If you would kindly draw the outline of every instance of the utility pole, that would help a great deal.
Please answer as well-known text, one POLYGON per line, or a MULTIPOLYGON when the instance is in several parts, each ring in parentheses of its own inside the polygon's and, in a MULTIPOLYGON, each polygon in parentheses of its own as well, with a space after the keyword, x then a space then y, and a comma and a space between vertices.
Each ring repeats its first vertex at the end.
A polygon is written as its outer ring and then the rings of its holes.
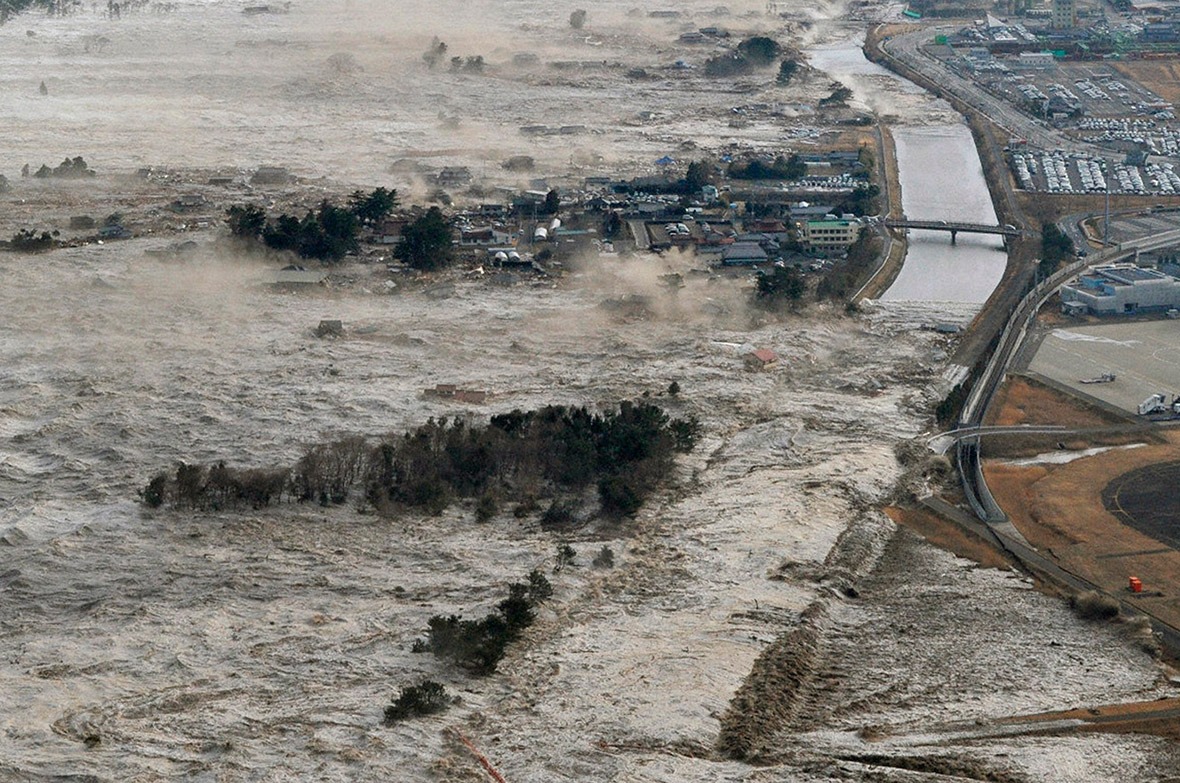
POLYGON ((1109 246, 1110 204, 1110 186, 1109 179, 1106 178, 1104 219, 1103 234, 1103 242, 1104 246, 1109 246))

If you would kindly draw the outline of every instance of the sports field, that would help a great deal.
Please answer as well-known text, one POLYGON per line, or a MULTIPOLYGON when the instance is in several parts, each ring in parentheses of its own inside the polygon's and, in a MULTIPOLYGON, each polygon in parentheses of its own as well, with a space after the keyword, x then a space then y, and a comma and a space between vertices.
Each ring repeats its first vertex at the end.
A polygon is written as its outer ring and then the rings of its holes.
POLYGON ((1110 482, 1102 492, 1103 506, 1126 524, 1175 549, 1180 549, 1180 498, 1176 493, 1177 481, 1180 477, 1180 462, 1173 461, 1159 464, 1147 465, 1119 476, 1110 482))

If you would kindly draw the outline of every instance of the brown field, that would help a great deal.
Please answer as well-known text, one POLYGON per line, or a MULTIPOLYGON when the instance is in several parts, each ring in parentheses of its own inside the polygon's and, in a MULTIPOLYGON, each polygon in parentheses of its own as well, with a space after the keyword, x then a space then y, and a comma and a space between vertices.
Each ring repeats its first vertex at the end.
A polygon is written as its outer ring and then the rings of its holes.
POLYGON ((1112 65, 1119 73, 1153 91, 1164 100, 1175 103, 1180 100, 1180 60, 1142 60, 1121 62, 1112 65))
POLYGON ((970 559, 986 567, 1007 568, 1012 564, 992 544, 969 531, 955 524, 947 522, 936 514, 923 508, 907 508, 891 506, 884 509, 885 513, 896 523, 912 530, 920 535, 928 542, 962 557, 970 559))
POLYGON ((990 488, 1015 525, 1034 547, 1055 560, 1064 568, 1095 583, 1112 594, 1129 600, 1128 576, 1141 577, 1145 591, 1134 598, 1135 604, 1172 625, 1180 625, 1180 607, 1174 597, 1180 593, 1180 553, 1125 525, 1103 508, 1102 489, 1114 478, 1133 469, 1180 458, 1180 433, 1172 432, 1163 436, 1164 442, 1133 449, 1115 450, 1062 465, 1012 466, 989 461, 983 470, 990 488))
MULTIPOLYGON (((1055 194, 1039 192, 1016 191, 1015 196, 1021 208, 1026 214, 1036 217, 1040 223, 1050 220, 1056 220, 1065 215, 1089 212, 1102 213, 1105 207, 1105 194, 1055 194)), ((1109 198, 1112 211, 1123 210, 1148 209, 1158 204, 1171 205, 1180 204, 1180 195, 1148 194, 1141 195, 1112 193, 1109 198)))
POLYGON ((1106 705, 1015 717, 999 723, 1048 723, 1060 721, 1081 721, 1080 725, 1074 727, 1074 731, 1100 731, 1116 733, 1134 732, 1180 739, 1180 699, 1171 698, 1148 701, 1106 705))
POLYGON ((1121 422, 1120 418, 1029 378, 1013 376, 1002 386, 989 409, 986 424, 999 426, 1032 425, 1067 425, 1080 428, 1109 426, 1121 422))

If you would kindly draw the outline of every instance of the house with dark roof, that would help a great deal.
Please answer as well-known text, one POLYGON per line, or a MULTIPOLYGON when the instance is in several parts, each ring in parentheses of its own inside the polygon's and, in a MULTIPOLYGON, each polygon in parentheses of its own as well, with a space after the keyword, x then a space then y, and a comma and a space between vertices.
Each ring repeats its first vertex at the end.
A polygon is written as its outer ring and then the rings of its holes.
POLYGON ((746 242, 738 241, 724 247, 721 254, 721 265, 726 266, 746 266, 767 263, 769 259, 768 254, 758 242, 746 242))

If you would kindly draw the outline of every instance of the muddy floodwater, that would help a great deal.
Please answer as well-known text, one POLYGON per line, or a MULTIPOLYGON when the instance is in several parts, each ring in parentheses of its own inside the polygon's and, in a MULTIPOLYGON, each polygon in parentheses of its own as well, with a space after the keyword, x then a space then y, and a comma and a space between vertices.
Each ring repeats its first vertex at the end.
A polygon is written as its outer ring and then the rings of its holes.
MULTIPOLYGON (((997 220, 970 131, 964 124, 945 126, 896 128, 894 132, 905 216, 915 220, 937 220, 996 225, 997 220)), ((953 245, 949 233, 910 229, 904 266, 898 278, 882 298, 886 301, 933 301, 982 305, 1001 279, 1007 260, 1002 241, 994 236, 959 233, 953 245)))
MULTIPOLYGON (((570 30, 569 10, 540 2, 294 2, 254 16, 223 0, 132 7, 119 21, 88 5, 65 17, 22 15, 0 28, 0 90, 11 99, 0 166, 14 188, 0 197, 0 235, 118 213, 138 237, 35 254, 0 253, 0 773, 2 782, 483 781, 487 775, 455 732, 462 732, 509 781, 787 781, 959 779, 1029 781, 1163 780, 1180 766, 1176 744, 1156 737, 1012 728, 1012 716, 1175 694, 1141 627, 1086 622, 1015 570, 978 567, 894 525, 881 507, 928 492, 930 410, 947 395, 951 337, 913 327, 918 306, 889 305, 855 317, 834 304, 773 316, 750 306, 750 279, 699 273, 691 256, 585 256, 553 278, 467 268, 423 281, 376 256, 332 267, 326 288, 281 292, 258 284, 267 263, 217 244, 221 211, 230 203, 309 204, 375 184, 399 188, 406 203, 421 203, 428 176, 444 165, 468 165, 478 187, 527 187, 531 178, 650 173, 657 157, 816 148, 832 139, 806 106, 830 90, 831 75, 808 71, 786 93, 771 82, 721 83, 699 75, 710 48, 676 44, 684 29, 714 25, 818 45, 850 39, 839 2, 767 18, 763 2, 676 4, 681 16, 649 17, 627 0, 592 6, 585 31, 570 30), (184 461, 251 467, 289 465, 310 445, 348 433, 375 440, 441 417, 482 423, 489 415, 562 403, 603 410, 638 396, 702 423, 700 443, 676 462, 675 479, 630 520, 598 520, 592 489, 572 525, 555 531, 510 503, 482 524, 468 501, 437 514, 379 515, 360 501, 209 512, 144 508, 137 495, 152 475, 184 461), (481 618, 532 568, 548 574, 555 592, 491 677, 479 678, 413 649, 434 614, 481 618), (443 684, 454 700, 443 714, 383 726, 383 710, 403 687, 428 678, 443 684), (69 183, 19 178, 21 164, 54 163, 81 154, 99 174, 69 183), (420 55, 437 34, 456 56, 485 55, 486 74, 427 70, 420 55), (288 166, 301 182, 269 189, 247 185, 249 170, 262 163, 288 166), (199 187, 212 206, 198 217, 169 210, 174 193, 199 187), (441 383, 490 393, 483 405, 424 394, 441 383), (724 733, 758 751, 759 765, 734 760, 719 746, 724 733), (752 349, 772 349, 780 360, 760 373, 745 369, 752 349), (507 172, 503 159, 533 155, 535 172, 507 172), (184 259, 154 253, 183 239, 195 243, 184 259), (341 320, 340 336, 316 337, 321 319, 341 320), (556 551, 570 545, 574 560, 556 572, 556 551), (605 546, 614 553, 610 568, 592 563, 605 546), (208 184, 214 169, 227 172, 232 185, 208 184), (742 688, 762 695, 730 708, 742 688)), ((956 130, 900 133, 904 175, 953 158, 973 172, 969 138, 956 130)), ((954 118, 875 71, 844 77, 906 117, 954 118)), ((966 201, 970 219, 985 222, 977 192, 902 177, 910 212, 966 201)), ((1003 263, 1003 254, 978 246, 979 264, 1003 263)))

